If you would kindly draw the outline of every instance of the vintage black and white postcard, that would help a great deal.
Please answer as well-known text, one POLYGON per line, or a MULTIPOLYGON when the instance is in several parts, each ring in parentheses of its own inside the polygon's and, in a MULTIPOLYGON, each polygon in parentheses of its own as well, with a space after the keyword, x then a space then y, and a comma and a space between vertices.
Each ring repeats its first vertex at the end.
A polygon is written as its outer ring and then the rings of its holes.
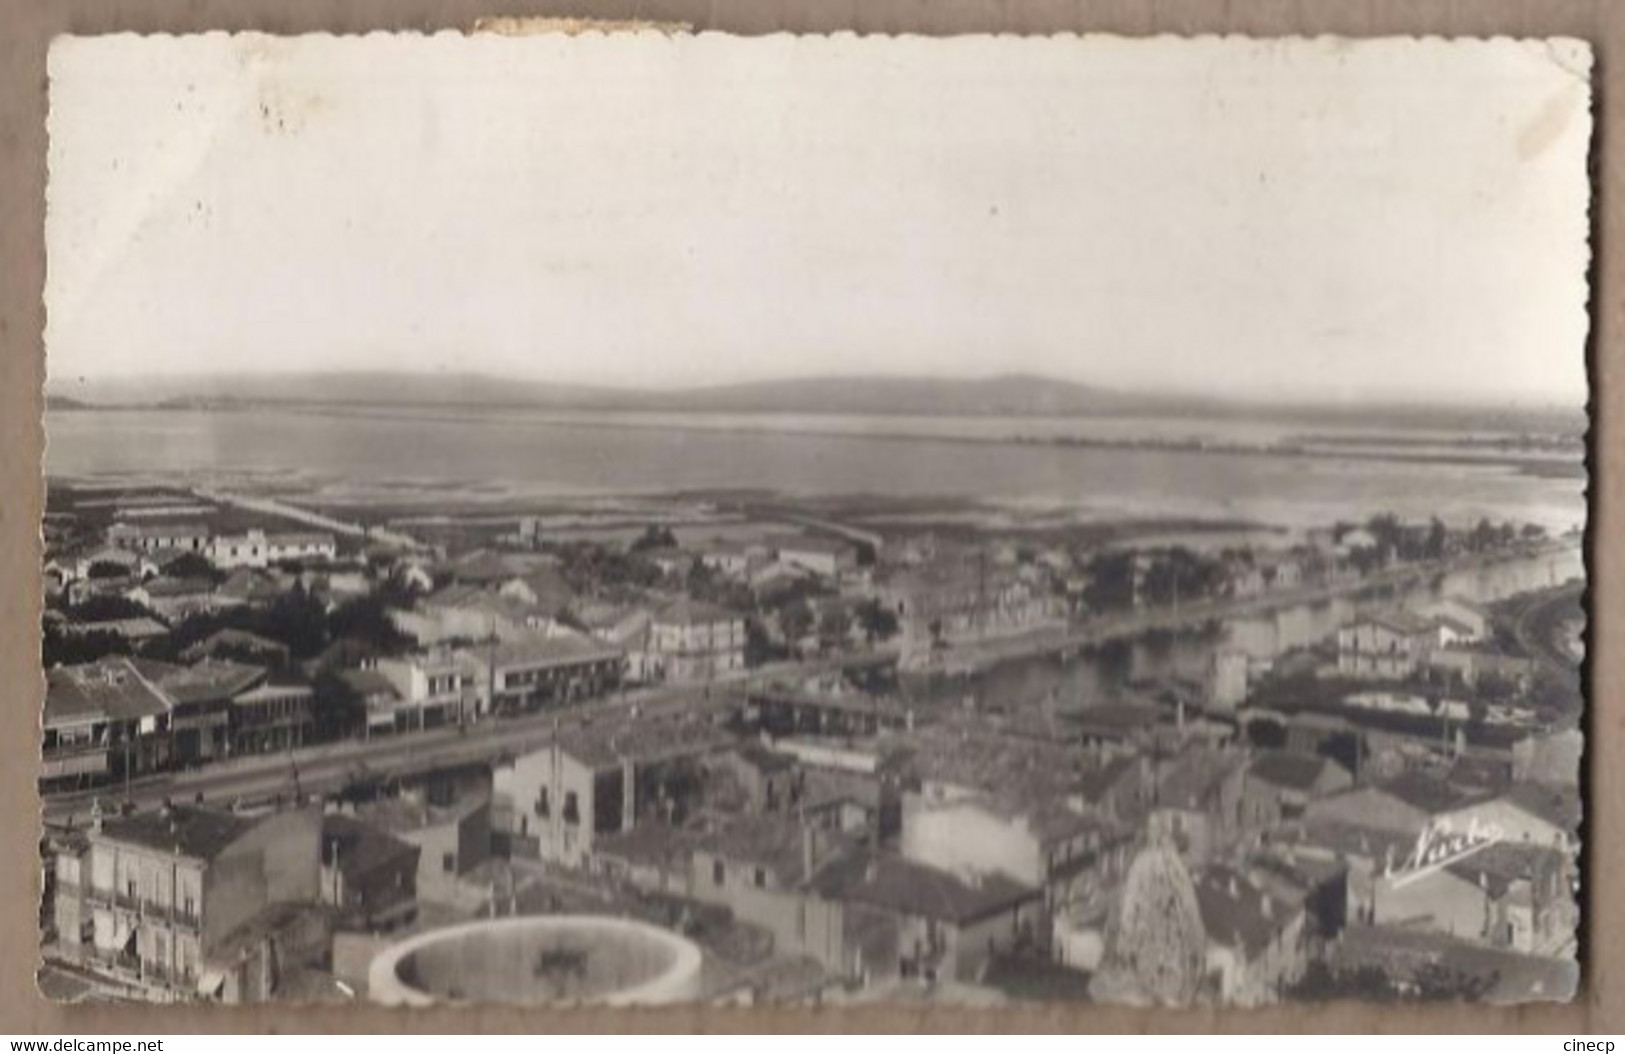
POLYGON ((55 999, 609 1005, 1079 1002, 1247 1006, 1314 999, 1564 1001, 1576 992, 1583 718, 1591 50, 1575 40, 770 36, 633 32, 59 38, 50 55, 43 661, 41 987, 55 999))

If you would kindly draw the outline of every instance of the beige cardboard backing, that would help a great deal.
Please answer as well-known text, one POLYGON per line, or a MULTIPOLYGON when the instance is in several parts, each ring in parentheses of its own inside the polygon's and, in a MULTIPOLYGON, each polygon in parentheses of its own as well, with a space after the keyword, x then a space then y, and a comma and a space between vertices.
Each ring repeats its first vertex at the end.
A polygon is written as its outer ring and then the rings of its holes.
POLYGON ((1619 526, 1625 479, 1625 351, 1625 31, 1625 4, 1604 0, 850 0, 577 0, 573 3, 469 0, 7 0, 0 5, 0 264, 0 652, 0 847, 0 1033, 383 1032, 760 1031, 1215 1031, 1538 1032, 1576 1034, 1625 1031, 1625 633, 1625 548, 1619 526), (1400 1010, 1343 1004, 1250 1011, 1154 1011, 1060 1006, 991 1012, 942 1009, 582 1011, 545 1013, 500 1009, 404 1013, 372 1008, 234 1008, 58 1007, 40 998, 34 988, 37 895, 36 728, 41 693, 37 627, 42 428, 46 45, 58 33, 258 30, 277 33, 460 29, 494 13, 673 22, 741 34, 842 31, 944 35, 966 32, 1303 35, 1574 36, 1597 48, 1593 304, 1592 634, 1591 640, 1585 980, 1577 1003, 1506 1009, 1460 1006, 1400 1010))

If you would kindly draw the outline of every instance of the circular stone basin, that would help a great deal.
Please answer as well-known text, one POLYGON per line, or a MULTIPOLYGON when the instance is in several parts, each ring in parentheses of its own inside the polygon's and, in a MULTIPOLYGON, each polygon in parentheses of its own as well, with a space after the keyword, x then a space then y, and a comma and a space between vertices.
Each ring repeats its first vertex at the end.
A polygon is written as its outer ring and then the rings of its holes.
POLYGON ((476 921, 423 932, 378 953, 368 969, 369 998, 387 1005, 426 1006, 450 1002, 529 1004, 592 1003, 615 1005, 653 1005, 697 998, 702 954, 692 942, 668 930, 632 920, 594 916, 522 916, 476 921))

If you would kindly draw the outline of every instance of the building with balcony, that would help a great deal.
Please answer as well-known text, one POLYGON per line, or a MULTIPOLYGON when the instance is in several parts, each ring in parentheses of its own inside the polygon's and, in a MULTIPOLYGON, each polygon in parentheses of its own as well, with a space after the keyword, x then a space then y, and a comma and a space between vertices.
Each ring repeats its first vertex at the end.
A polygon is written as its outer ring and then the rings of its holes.
POLYGON ((186 998, 229 985, 230 975, 248 966, 223 953, 240 944, 238 936, 266 911, 280 905, 313 904, 318 894, 320 816, 313 810, 291 810, 255 820, 227 812, 178 805, 115 818, 94 814, 81 851, 57 856, 57 921, 60 953, 83 967, 161 998, 186 998))
POLYGON ((619 686, 625 663, 624 653, 618 648, 584 636, 533 636, 529 638, 467 648, 462 653, 467 668, 473 671, 478 711, 509 713, 532 711, 551 705, 598 696, 619 686))
POLYGON ((47 672, 47 690, 43 714, 41 786, 51 788, 91 785, 127 776, 138 776, 165 766, 169 760, 169 726, 171 703, 168 697, 145 677, 130 658, 109 657, 97 662, 58 667, 47 672))

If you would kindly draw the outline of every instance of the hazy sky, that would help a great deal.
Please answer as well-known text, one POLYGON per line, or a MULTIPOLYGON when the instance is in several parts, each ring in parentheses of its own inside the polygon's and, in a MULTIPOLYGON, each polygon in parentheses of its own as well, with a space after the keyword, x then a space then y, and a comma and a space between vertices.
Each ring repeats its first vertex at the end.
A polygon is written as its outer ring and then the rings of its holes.
POLYGON ((120 374, 384 368, 470 370, 565 382, 665 386, 824 373, 970 375, 1031 371, 1113 386, 1238 394, 1548 400, 1583 399, 1590 54, 1580 45, 994 39, 556 37, 234 38, 62 40, 52 51, 47 362, 53 381, 120 374))

